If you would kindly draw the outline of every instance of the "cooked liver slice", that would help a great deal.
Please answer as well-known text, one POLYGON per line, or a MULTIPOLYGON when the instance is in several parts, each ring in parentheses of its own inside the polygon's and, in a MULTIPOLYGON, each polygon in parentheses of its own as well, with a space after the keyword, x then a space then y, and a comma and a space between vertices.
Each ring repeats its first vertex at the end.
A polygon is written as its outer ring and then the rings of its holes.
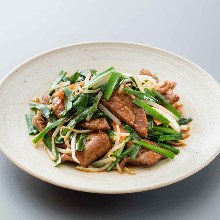
POLYGON ((72 161, 73 163, 73 159, 71 155, 67 154, 62 154, 61 157, 61 161, 63 162, 68 161, 72 161))
POLYGON ((86 142, 84 148, 82 152, 78 151, 75 152, 75 154, 77 158, 82 166, 86 167, 91 163, 99 158, 103 156, 110 150, 111 146, 112 146, 111 141, 107 134, 101 131, 96 131, 98 132, 93 132, 89 134, 88 134, 86 142))
POLYGON ((147 135, 147 124, 148 126, 146 114, 143 109, 139 107, 132 103, 132 101, 131 96, 124 92, 123 91, 120 95, 118 92, 118 88, 113 94, 110 99, 109 101, 108 101, 104 99, 101 100, 102 104, 106 106, 111 112, 121 120, 123 121, 132 127, 133 127, 136 132, 142 137, 146 137, 147 135))
MULTIPOLYGON (((159 154, 147 149, 147 148, 142 147, 139 152, 136 158, 137 159, 131 160, 130 157, 128 157, 124 158, 120 163, 120 166, 123 167, 128 163, 138 165, 149 165, 149 166, 154 164, 158 162, 160 159, 164 158, 164 156, 160 154, 159 154)), ((158 146, 155 142, 144 139, 145 142, 151 144, 158 146)), ((133 142, 131 141, 129 141, 126 146, 128 148, 132 146, 133 142)))
POLYGON ((90 121, 84 121, 77 124, 77 126, 81 127, 81 128, 93 130, 95 131, 100 130, 109 130, 110 128, 110 127, 106 119, 107 118, 102 117, 100 118, 91 119, 90 121))
POLYGON ((37 110, 37 112, 35 116, 33 117, 32 122, 36 128, 40 131, 42 131, 47 125, 47 119, 45 118, 44 117, 41 112, 42 111, 37 110))
POLYGON ((140 74, 141 75, 146 75, 150 76, 156 80, 157 80, 156 74, 151 73, 150 70, 146 69, 141 69, 140 74))
POLYGON ((179 102, 180 97, 173 92, 175 91, 173 91, 177 84, 176 82, 170 82, 166 80, 165 80, 163 84, 156 90, 165 97, 171 104, 175 104, 178 100, 179 102))

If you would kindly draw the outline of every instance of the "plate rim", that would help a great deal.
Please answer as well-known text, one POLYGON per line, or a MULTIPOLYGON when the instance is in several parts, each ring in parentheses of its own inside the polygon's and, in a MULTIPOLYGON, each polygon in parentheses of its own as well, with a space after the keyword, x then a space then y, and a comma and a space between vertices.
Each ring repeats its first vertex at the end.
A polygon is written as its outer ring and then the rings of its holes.
MULTIPOLYGON (((38 173, 24 165, 14 158, 7 152, 7 148, 4 147, 0 139, 0 149, 3 154, 14 164, 22 170, 31 175, 41 180, 54 185, 68 189, 86 192, 92 193, 107 194, 120 194, 140 192, 164 187, 178 182, 191 176, 206 167, 209 163, 215 159, 220 152, 220 144, 218 149, 213 153, 212 157, 208 158, 202 164, 202 165, 193 170, 189 173, 173 179, 162 184, 156 184, 150 187, 146 187, 142 186, 137 188, 135 187, 132 189, 110 189, 112 190, 99 189, 99 190, 87 187, 75 186, 70 186, 67 184, 62 183, 58 183, 48 176, 44 176, 38 173)), ((16 74, 16 71, 30 62, 42 56, 48 55, 55 52, 60 50, 64 50, 70 47, 92 45, 111 44, 133 46, 133 47, 137 46, 146 48, 162 52, 171 55, 172 57, 176 57, 195 67, 201 71, 214 82, 219 86, 219 90, 220 92, 220 87, 218 82, 216 81, 214 77, 209 74, 205 69, 196 64, 190 60, 180 55, 170 51, 157 47, 145 44, 133 42, 125 41, 89 41, 87 42, 83 42, 65 45, 63 46, 57 47, 53 49, 44 51, 33 56, 19 64, 7 73, 0 81, 0 88, 8 79, 11 75, 16 74)))

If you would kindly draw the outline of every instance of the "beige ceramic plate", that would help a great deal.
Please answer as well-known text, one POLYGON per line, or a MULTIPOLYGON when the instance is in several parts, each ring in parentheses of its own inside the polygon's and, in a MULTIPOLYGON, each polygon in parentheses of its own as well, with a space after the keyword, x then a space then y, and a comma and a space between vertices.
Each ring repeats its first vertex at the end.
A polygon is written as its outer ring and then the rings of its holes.
POLYGON ((175 54, 156 48, 144 45, 130 43, 116 42, 94 42, 92 43, 85 43, 67 46, 44 53, 35 57, 20 65, 8 74, 1 83, 0 88, 0 98, 1 102, 0 115, 0 147, 4 154, 14 163, 22 169, 34 176, 50 183, 67 188, 83 191, 102 193, 129 193, 153 189, 177 182, 193 174, 201 169, 216 157, 220 150, 220 116, 219 112, 220 108, 220 88, 216 81, 206 72, 198 66, 187 60, 175 54), (28 110, 28 106, 29 100, 45 91, 61 69, 66 70, 71 73, 78 69, 84 69, 95 68, 102 70, 113 65, 119 71, 130 73, 137 73, 141 68, 146 67, 159 75, 161 79, 175 80, 178 84, 176 91, 181 97, 181 99, 185 106, 185 113, 194 119, 191 125, 191 136, 187 141, 187 146, 181 149, 181 153, 172 161, 167 159, 150 168, 139 168, 136 175, 120 174, 116 172, 90 173, 86 173, 78 171, 71 165, 62 165, 58 168, 54 168, 50 160, 42 148, 34 148, 31 142, 31 137, 27 133, 24 115, 28 110))

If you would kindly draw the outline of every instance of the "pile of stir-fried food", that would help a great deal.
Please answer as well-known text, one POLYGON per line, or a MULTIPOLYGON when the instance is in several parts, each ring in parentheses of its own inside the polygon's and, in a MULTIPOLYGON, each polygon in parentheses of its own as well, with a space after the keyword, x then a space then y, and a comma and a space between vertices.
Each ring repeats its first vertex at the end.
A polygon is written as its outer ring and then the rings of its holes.
POLYGON ((35 135, 32 142, 36 145, 43 145, 47 153, 56 166, 61 163, 68 161, 78 164, 76 167, 78 170, 90 172, 103 171, 109 171, 116 168, 120 173, 126 172, 132 174, 136 173, 133 169, 129 168, 129 164, 150 166, 165 158, 173 159, 179 152, 178 147, 185 145, 184 139, 189 136, 189 122, 193 119, 184 117, 181 111, 182 105, 179 100, 179 96, 173 92, 177 82, 170 82, 166 80, 160 82, 156 74, 151 73, 149 70, 142 69, 139 74, 126 74, 116 71, 114 67, 111 67, 106 70, 101 72, 94 70, 82 71, 78 71, 71 75, 64 71, 60 72, 57 79, 52 83, 47 95, 43 95, 41 99, 36 97, 30 104, 30 114, 25 114, 29 135, 35 135))

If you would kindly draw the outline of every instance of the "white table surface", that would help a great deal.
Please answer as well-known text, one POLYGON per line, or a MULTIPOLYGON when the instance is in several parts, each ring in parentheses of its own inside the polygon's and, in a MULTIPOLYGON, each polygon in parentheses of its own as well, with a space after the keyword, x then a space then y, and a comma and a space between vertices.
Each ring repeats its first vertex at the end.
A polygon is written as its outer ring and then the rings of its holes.
MULTIPOLYGON (((114 0, 107 1, 96 0, 69 1, 71 0, 55 1, 42 0, 34 1, 23 0, 17 1, 1 1, 0 12, 0 78, 17 65, 30 57, 46 50, 65 45, 84 41, 113 40, 132 41, 157 46, 177 53, 190 59, 204 68, 220 83, 220 40, 220 2, 212 0, 177 1, 173 0, 118 1, 114 0)), ((193 176, 173 185, 147 192, 124 195, 101 195, 78 192, 60 188, 41 181, 24 172, 11 163, 1 152, 0 155, 0 220, 14 219, 18 220, 61 219, 159 219, 167 220, 181 219, 219 219, 220 213, 219 203, 220 199, 220 158, 218 157, 208 166, 193 176)))

